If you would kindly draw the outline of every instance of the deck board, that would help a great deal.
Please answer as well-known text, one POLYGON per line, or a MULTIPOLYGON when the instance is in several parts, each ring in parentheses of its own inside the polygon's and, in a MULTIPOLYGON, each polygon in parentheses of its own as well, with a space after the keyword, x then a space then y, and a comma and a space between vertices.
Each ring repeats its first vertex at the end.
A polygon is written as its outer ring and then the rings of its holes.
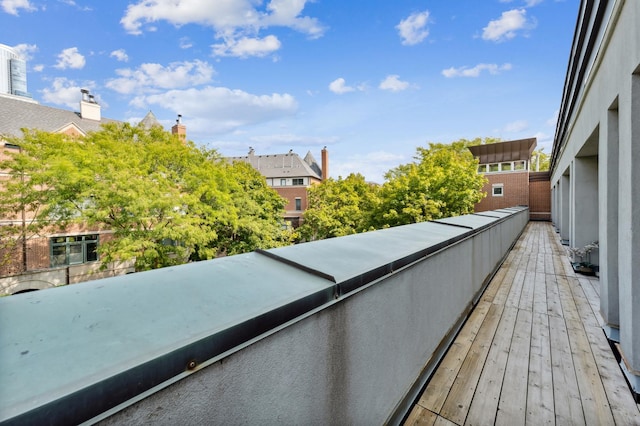
POLYGON ((599 308, 599 283, 597 277, 587 277, 574 273, 565 249, 550 224, 531 221, 495 275, 440 365, 431 378, 404 425, 484 425, 488 424, 529 425, 543 425, 640 424, 640 409, 634 400, 603 332, 599 308))

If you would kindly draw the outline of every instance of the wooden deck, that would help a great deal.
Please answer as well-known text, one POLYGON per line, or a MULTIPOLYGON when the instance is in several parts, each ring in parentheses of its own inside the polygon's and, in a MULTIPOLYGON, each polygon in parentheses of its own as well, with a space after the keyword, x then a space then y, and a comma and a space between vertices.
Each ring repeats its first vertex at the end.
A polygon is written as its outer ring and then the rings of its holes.
POLYGON ((530 222, 508 257, 487 288, 481 299, 452 345, 407 419, 406 425, 640 425, 640 408, 633 398, 600 325, 598 279, 574 273, 565 252, 550 224, 541 222, 530 222))

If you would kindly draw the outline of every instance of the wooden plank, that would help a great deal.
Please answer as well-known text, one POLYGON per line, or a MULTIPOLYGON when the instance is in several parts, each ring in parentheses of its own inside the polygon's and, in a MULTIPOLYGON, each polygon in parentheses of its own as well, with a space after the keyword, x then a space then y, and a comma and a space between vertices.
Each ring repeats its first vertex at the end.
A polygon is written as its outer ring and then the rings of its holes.
POLYGON ((563 317, 562 307, 561 305, 558 286, 557 283, 556 276, 546 275, 545 277, 547 296, 547 302, 548 314, 559 317, 563 317))
POLYGON ((586 327, 585 331, 587 335, 598 370, 599 375, 602 381, 614 418, 617 425, 640 425, 640 411, 632 396, 630 389, 624 385, 625 379, 613 354, 603 330, 599 327, 586 327))
POLYGON ((418 402, 419 405, 436 413, 439 413, 448 395, 452 385, 472 344, 478 333, 492 304, 481 300, 473 311, 451 346, 426 387, 418 402))
POLYGON ((470 405, 484 364, 500 318, 504 307, 492 303, 490 309, 475 340, 474 341, 453 384, 441 411, 438 414, 458 424, 463 424, 465 419, 470 405))
POLYGON ((443 417, 440 416, 439 415, 434 424, 434 426, 458 426, 457 424, 443 417))
POLYGON ((549 331, 548 317, 546 313, 538 312, 534 312, 533 317, 529 362, 529 376, 527 396, 526 423, 533 426, 547 424, 551 425, 555 424, 555 416, 553 394, 553 383, 551 359, 551 349, 549 331))
POLYGON ((560 300, 564 317, 568 320, 574 320, 579 321, 580 319, 573 297, 572 293, 569 287, 570 284, 567 277, 563 276, 557 276, 556 281, 557 281, 560 300))
POLYGON ((545 255, 544 250, 542 244, 538 249, 538 253, 535 268, 535 272, 538 273, 545 273, 545 255))
POLYGON ((516 320, 518 310, 513 307, 505 307, 504 311, 496 332, 473 399, 466 421, 466 425, 481 425, 493 424, 496 416, 510 347, 516 320))
POLYGON ((509 294, 505 303, 506 306, 518 307, 524 283, 525 275, 525 270, 517 269, 515 275, 509 294))
POLYGON ((520 309, 518 313, 506 368, 505 373, 506 380, 503 383, 498 410, 496 417, 495 425, 520 425, 525 423, 529 366, 529 359, 532 323, 532 313, 527 310, 520 309))
POLYGON ((597 284, 599 281, 585 278, 579 278, 579 281, 582 288, 584 294, 595 316, 600 327, 604 326, 604 321, 600 313, 600 299, 599 294, 595 291, 594 280, 597 284))
POLYGON ((518 305, 519 308, 531 311, 533 310, 534 295, 535 287, 535 272, 526 271, 525 275, 524 280, 518 305))
POLYGON ((536 272, 534 276, 533 313, 547 314, 548 310, 547 298, 546 283, 546 276, 544 273, 540 273, 536 272))
POLYGON ((584 293, 582 285, 578 278, 568 278, 569 285, 581 322, 586 326, 596 327, 600 326, 598 319, 600 317, 598 309, 594 312, 584 293))
POLYGON ((504 278, 506 274, 507 268, 501 267, 496 273, 487 287, 485 291, 482 296, 481 300, 485 301, 492 302, 501 285, 504 278))
POLYGON ((408 417, 404 423, 405 426, 433 426, 438 416, 434 413, 424 408, 419 405, 415 405, 413 409, 408 417))
POLYGON ((568 334, 564 320, 561 318, 553 316, 548 316, 550 335, 553 383, 553 390, 556 425, 584 425, 585 421, 572 357, 568 334))
POLYGON ((569 338, 572 349, 573 360, 582 403, 585 420, 587 425, 605 425, 614 424, 614 420, 604 387, 601 379, 585 332, 581 321, 568 320, 566 321, 569 338))
POLYGON ((516 269, 514 266, 506 270, 505 276, 500 287, 497 291, 493 299, 493 303, 503 305, 505 305, 508 297, 511 291, 512 286, 515 279, 516 269))
POLYGON ((544 255, 544 273, 549 274, 555 274, 555 269, 553 260, 553 256, 551 253, 547 253, 545 254, 544 255))

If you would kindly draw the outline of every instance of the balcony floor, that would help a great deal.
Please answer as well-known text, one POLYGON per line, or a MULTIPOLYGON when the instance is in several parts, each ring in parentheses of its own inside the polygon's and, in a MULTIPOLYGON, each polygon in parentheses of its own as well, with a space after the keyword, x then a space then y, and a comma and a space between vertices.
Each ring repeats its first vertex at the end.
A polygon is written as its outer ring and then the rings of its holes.
POLYGON ((546 425, 640 425, 640 407, 633 398, 601 327, 599 309, 599 284, 597 278, 575 274, 554 230, 549 223, 530 222, 522 235, 493 279, 431 379, 404 425, 546 425))

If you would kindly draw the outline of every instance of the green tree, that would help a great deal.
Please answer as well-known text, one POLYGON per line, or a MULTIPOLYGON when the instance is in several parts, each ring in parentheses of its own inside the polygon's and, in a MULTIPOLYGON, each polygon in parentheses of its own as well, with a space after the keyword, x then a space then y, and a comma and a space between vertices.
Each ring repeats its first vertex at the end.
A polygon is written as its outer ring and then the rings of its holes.
POLYGON ((148 129, 127 124, 106 124, 102 130, 79 139, 39 132, 26 132, 22 139, 11 141, 21 147, 21 151, 0 166, 11 171, 12 177, 5 184, 5 190, 0 193, 0 203, 5 211, 18 212, 23 204, 33 219, 33 233, 52 226, 63 228, 74 222, 113 231, 113 238, 100 244, 99 253, 103 262, 136 258, 136 270, 144 270, 182 263, 189 259, 208 259, 220 255, 238 253, 259 246, 268 247, 286 243, 286 239, 278 233, 274 238, 272 231, 280 226, 283 211, 282 204, 270 188, 249 183, 256 176, 251 174, 243 181, 235 166, 231 166, 214 151, 199 148, 191 143, 184 143, 159 127, 148 129), (261 211, 250 206, 261 205, 265 200, 269 200, 261 211), (29 176, 22 182, 16 178, 20 175, 29 176), (243 237, 251 241, 244 244, 243 237))
POLYGON ((545 153, 543 148, 533 151, 531 159, 531 164, 530 169, 533 171, 548 171, 550 167, 550 159, 549 155, 545 153))
POLYGON ((380 202, 377 212, 373 215, 375 228, 420 222, 445 217, 473 213, 474 204, 481 200, 484 195, 481 191, 485 178, 477 173, 477 162, 468 149, 470 142, 465 139, 448 144, 431 143, 428 149, 420 147, 413 163, 402 165, 388 172, 386 176, 387 180, 380 190, 380 202))
POLYGON ((348 235, 366 231, 372 229, 370 216, 375 209, 378 202, 377 186, 366 182, 364 177, 359 174, 350 174, 347 178, 329 179, 308 189, 308 200, 309 206, 304 215, 304 221, 299 230, 302 239, 308 241, 348 235))

